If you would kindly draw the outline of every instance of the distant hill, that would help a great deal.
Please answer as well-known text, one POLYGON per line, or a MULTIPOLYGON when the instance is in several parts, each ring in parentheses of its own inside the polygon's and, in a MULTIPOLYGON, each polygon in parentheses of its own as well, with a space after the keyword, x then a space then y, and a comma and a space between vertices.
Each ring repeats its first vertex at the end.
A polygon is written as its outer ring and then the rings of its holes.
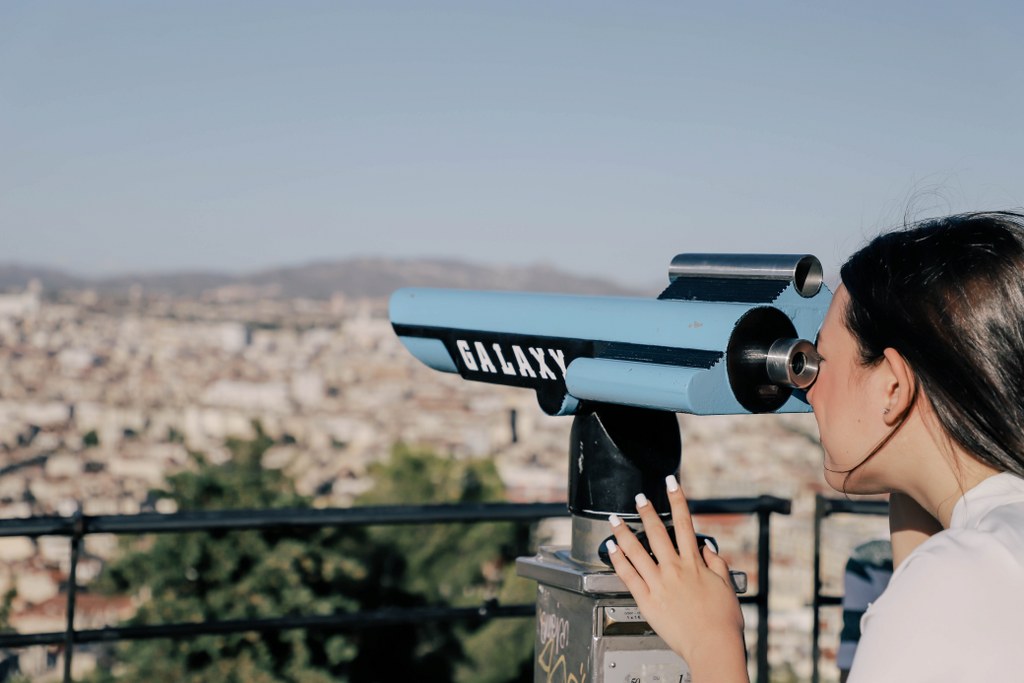
POLYGON ((0 290, 22 289, 33 279, 38 279, 45 290, 93 289, 105 293, 121 293, 140 285, 144 292, 186 297, 198 297, 209 292, 226 288, 250 288, 275 297, 325 299, 339 292, 349 297, 362 298, 386 297, 398 287, 421 286, 559 292, 581 294, 633 295, 651 294, 604 279, 570 274, 547 265, 517 266, 485 266, 456 260, 359 258, 264 270, 236 275, 209 271, 189 271, 122 275, 98 278, 76 276, 56 269, 0 263, 0 290))
POLYGON ((0 291, 5 291, 24 288, 31 280, 37 279, 43 283, 45 287, 51 290, 72 289, 83 288, 90 286, 86 280, 55 269, 17 264, 0 264, 0 291))

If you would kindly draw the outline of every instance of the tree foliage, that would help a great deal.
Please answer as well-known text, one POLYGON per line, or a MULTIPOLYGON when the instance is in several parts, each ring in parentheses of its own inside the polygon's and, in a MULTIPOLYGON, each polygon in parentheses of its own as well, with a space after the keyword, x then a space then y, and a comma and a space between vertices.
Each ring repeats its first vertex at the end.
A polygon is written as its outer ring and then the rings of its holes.
MULTIPOLYGON (((434 525, 409 528, 377 527, 370 530, 373 543, 395 548, 409 562, 409 570, 403 574, 402 589, 426 597, 429 602, 457 605, 476 605, 492 598, 503 604, 529 603, 535 600, 536 585, 515 575, 513 559, 529 551, 528 530, 509 523, 476 523, 468 525, 434 525)), ((504 488, 497 470, 491 461, 458 461, 398 445, 389 460, 370 469, 376 486, 359 501, 364 504, 386 504, 469 503, 502 500, 504 488)), ((533 619, 500 619, 474 629, 455 626, 465 656, 457 662, 451 679, 462 683, 504 683, 532 681, 534 628, 533 619)))
MULTIPOLYGON (((294 531, 264 530, 159 535, 136 543, 106 569, 98 585, 105 591, 138 596, 141 605, 132 623, 143 624, 324 614, 435 604, 470 605, 503 593, 523 592, 523 584, 511 584, 510 558, 525 551, 525 535, 508 523, 496 524, 326 528, 300 535, 294 531)), ((445 624, 420 624, 376 630, 299 629, 269 633, 201 636, 193 639, 136 641, 119 646, 112 666, 95 680, 187 681, 191 683, 365 681, 417 680, 426 681, 517 681, 532 647, 532 622, 516 619, 500 628, 445 624), (496 665, 505 668, 504 676, 475 676, 496 665)), ((230 440, 231 460, 215 465, 194 453, 195 468, 170 476, 160 495, 173 499, 181 510, 306 507, 311 502, 297 493, 292 480, 281 471, 264 469, 260 460, 272 441, 261 433, 253 441, 230 440)), ((388 462, 371 468, 375 487, 361 498, 360 504, 471 502, 501 499, 502 485, 490 462, 456 461, 397 446, 388 462)))

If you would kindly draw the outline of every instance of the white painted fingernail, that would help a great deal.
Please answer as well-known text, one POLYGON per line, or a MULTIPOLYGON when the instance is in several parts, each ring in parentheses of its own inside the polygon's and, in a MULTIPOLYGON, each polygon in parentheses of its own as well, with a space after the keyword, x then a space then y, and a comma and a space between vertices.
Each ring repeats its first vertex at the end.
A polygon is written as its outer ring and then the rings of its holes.
POLYGON ((708 538, 705 541, 705 546, 710 549, 713 553, 718 554, 718 549, 717 544, 714 539, 708 538))
POLYGON ((679 484, 675 476, 670 474, 665 479, 666 487, 669 492, 675 492, 679 490, 679 484))
POLYGON ((621 525, 622 521, 620 517, 613 513, 609 515, 608 520, 613 528, 621 525))
POLYGON ((636 505, 637 509, 642 508, 649 504, 647 497, 642 493, 638 493, 635 497, 636 505))
POLYGON ((609 539, 605 543, 608 555, 611 555, 617 552, 618 550, 617 546, 614 540, 609 539))

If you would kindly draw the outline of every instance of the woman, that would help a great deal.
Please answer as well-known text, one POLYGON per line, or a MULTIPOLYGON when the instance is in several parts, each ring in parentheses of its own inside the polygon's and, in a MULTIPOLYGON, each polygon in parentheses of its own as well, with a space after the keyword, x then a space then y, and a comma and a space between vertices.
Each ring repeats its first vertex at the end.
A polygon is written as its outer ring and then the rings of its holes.
MULTIPOLYGON (((820 372, 808 394, 821 434, 826 481, 839 492, 862 494, 890 493, 890 524, 896 570, 885 593, 865 612, 861 642, 850 674, 850 683, 897 681, 1024 681, 1024 216, 1007 211, 953 216, 918 224, 876 238, 848 260, 819 336, 820 372)), ((674 549, 654 509, 641 494, 636 503, 658 561, 649 558, 622 520, 610 518, 618 547, 609 549, 613 565, 654 629, 688 662, 696 683, 747 681, 741 612, 729 581, 727 564, 709 546, 698 551, 686 501, 674 477, 666 481, 679 550, 674 549)))

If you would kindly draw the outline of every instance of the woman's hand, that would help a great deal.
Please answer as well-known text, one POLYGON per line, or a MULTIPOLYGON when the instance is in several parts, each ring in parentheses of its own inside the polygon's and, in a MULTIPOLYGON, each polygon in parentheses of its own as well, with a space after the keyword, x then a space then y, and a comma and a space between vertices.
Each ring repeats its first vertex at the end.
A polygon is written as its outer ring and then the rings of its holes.
POLYGON ((616 572, 633 596, 646 620, 671 648, 687 662, 695 682, 731 683, 748 681, 743 640, 743 618, 725 561, 709 547, 699 550, 687 502, 675 478, 670 475, 666 480, 678 551, 673 545, 661 519, 643 494, 637 495, 637 509, 657 562, 651 558, 632 532, 616 515, 610 518, 617 545, 609 542, 608 553, 616 572))

